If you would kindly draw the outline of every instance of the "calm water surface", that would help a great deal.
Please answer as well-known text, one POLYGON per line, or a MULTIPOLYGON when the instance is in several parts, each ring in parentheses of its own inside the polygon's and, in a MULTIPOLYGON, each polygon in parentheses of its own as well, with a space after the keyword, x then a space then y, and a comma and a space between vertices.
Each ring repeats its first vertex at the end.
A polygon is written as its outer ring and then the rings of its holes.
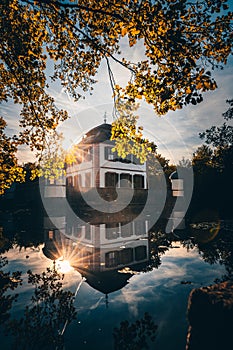
MULTIPOLYGON (((76 293, 74 305, 77 312, 77 318, 64 328, 65 349, 86 349, 90 350, 97 349, 114 349, 113 328, 120 327, 121 321, 128 320, 131 324, 143 318, 145 312, 149 313, 157 327, 156 338, 153 343, 148 340, 149 349, 174 350, 180 350, 185 349, 187 327, 186 312, 189 293, 194 288, 213 284, 216 279, 221 279, 232 274, 232 227, 226 225, 213 235, 207 233, 206 228, 182 233, 182 237, 174 236, 167 236, 160 232, 151 232, 149 240, 141 239, 129 241, 126 246, 113 246, 109 249, 104 251, 106 259, 105 270, 108 266, 108 273, 101 272, 101 258, 99 262, 99 269, 92 267, 90 255, 84 269, 80 269, 84 261, 75 261, 71 270, 65 272, 63 284, 64 288, 76 293), (116 253, 123 250, 125 254, 120 253, 116 253), (133 254, 130 259, 129 254, 133 254), (135 259, 135 254, 139 254, 135 259)), ((23 284, 16 289, 19 294, 18 301, 14 303, 11 312, 11 317, 16 318, 22 315, 25 306, 30 304, 33 288, 27 282, 27 270, 31 269, 34 273, 40 273, 53 265, 51 255, 48 259, 49 254, 54 253, 54 249, 46 240, 35 247, 19 247, 17 240, 9 250, 5 249, 2 255, 7 257, 9 263, 2 270, 7 271, 22 271, 23 284)), ((5 337, 2 343, 1 349, 11 349, 11 338, 5 337)), ((77 253, 78 240, 73 245, 73 250, 77 253)), ((62 244, 62 250, 66 249, 65 245, 66 239, 62 244)), ((101 252, 100 256, 104 256, 101 252)))

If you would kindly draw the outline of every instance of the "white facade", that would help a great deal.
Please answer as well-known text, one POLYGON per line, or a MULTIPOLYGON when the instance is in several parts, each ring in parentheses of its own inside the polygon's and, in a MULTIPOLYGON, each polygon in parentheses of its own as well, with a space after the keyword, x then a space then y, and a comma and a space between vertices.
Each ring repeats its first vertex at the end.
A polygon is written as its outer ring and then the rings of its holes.
POLYGON ((57 218, 57 229, 52 229, 48 218, 45 218, 44 224, 45 230, 45 247, 42 249, 45 255, 55 260, 61 258, 69 261, 71 265, 80 269, 89 269, 92 271, 103 271, 114 270, 117 268, 122 268, 145 262, 149 260, 148 227, 148 221, 133 221, 127 225, 119 224, 109 224, 91 225, 89 224, 77 226, 68 226, 62 218, 57 218))
POLYGON ((127 224, 123 223, 105 223, 97 225, 92 225, 88 223, 84 225, 70 225, 67 222, 66 227, 65 236, 73 240, 81 242, 84 244, 92 245, 98 248, 102 245, 106 245, 110 246, 119 245, 119 243, 124 243, 136 239, 148 238, 148 230, 149 224, 148 220, 142 221, 133 220, 127 224))
POLYGON ((113 143, 102 143, 89 145, 78 151, 77 158, 78 161, 67 168, 67 185, 77 189, 98 187, 103 188, 114 187, 116 188, 125 187, 143 189, 147 189, 147 182, 146 163, 142 164, 141 165, 135 156, 129 155, 124 159, 119 158, 113 151, 112 153, 113 143))

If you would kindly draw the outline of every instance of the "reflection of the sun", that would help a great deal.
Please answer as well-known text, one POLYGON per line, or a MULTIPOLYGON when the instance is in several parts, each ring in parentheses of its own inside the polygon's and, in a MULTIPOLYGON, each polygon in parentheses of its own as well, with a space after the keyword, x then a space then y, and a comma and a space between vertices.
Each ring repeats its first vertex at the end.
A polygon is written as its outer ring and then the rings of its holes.
POLYGON ((62 274, 68 273, 73 270, 73 267, 71 266, 69 261, 68 260, 64 260, 63 257, 57 260, 56 261, 56 268, 59 272, 64 273, 62 274))

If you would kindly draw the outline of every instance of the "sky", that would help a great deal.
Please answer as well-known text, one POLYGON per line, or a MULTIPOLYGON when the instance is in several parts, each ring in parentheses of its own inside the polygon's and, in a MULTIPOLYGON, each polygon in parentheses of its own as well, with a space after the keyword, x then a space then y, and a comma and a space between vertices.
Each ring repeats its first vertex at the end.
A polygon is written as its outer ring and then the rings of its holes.
MULTIPOLYGON (((183 157, 191 159, 193 153, 203 142, 199 137, 199 133, 204 131, 214 125, 221 125, 224 121, 222 114, 229 107, 226 103, 227 99, 233 98, 233 59, 225 66, 224 70, 219 70, 214 72, 218 87, 215 91, 203 93, 203 102, 195 106, 190 105, 174 112, 169 112, 164 116, 159 116, 155 114, 153 107, 144 102, 137 101, 141 103, 140 107, 136 113, 140 117, 137 125, 142 125, 144 129, 144 135, 152 141, 154 141, 158 147, 157 151, 167 158, 173 163, 177 163, 183 157)), ((51 92, 57 101, 59 107, 67 109, 71 117, 62 125, 62 130, 66 136, 67 145, 74 143, 91 128, 96 126, 104 122, 104 115, 106 112, 108 124, 113 121, 113 103, 112 94, 105 64, 103 63, 96 78, 98 81, 94 86, 94 90, 92 95, 86 95, 85 99, 74 103, 67 93, 61 89, 57 89, 51 92)), ((112 66, 117 85, 125 86, 128 80, 128 73, 122 68, 113 63, 112 66)), ((140 58, 140 48, 134 48, 128 57, 135 61, 140 58)), ((125 44, 126 53, 128 49, 125 44)))
MULTIPOLYGON (((169 159, 171 163, 178 163, 183 157, 191 159, 193 153, 203 142, 199 137, 199 133, 204 131, 214 125, 221 125, 224 121, 222 114, 228 107, 225 100, 233 98, 233 59, 231 58, 223 70, 217 70, 213 72, 217 82, 218 88, 214 91, 203 93, 203 102, 195 106, 191 105, 185 107, 181 110, 168 112, 165 116, 160 117, 155 114, 153 107, 144 102, 138 101, 142 103, 136 114, 140 116, 138 124, 144 128, 144 135, 158 146, 157 152, 169 159)), ((64 135, 65 140, 64 143, 66 148, 75 143, 90 129, 104 122, 104 115, 106 112, 108 124, 112 122, 113 102, 106 64, 103 61, 96 77, 97 82, 91 95, 87 92, 84 99, 74 102, 67 92, 57 82, 50 85, 49 92, 54 97, 58 107, 68 111, 70 118, 61 125, 59 129, 64 135)), ((19 106, 15 105, 11 102, 6 104, 2 104, 0 113, 5 119, 8 125, 7 130, 10 135, 15 134, 18 129, 18 121, 15 117, 19 112, 19 106)), ((142 58, 142 46, 138 45, 129 49, 125 38, 123 39, 121 47, 123 56, 127 59, 131 59, 134 62, 142 58)), ((117 84, 124 87, 128 80, 129 74, 124 68, 113 62, 112 67, 117 84)), ((19 160, 23 163, 34 160, 34 155, 27 149, 21 148, 18 153, 19 160)), ((48 68, 48 76, 51 70, 48 68)))

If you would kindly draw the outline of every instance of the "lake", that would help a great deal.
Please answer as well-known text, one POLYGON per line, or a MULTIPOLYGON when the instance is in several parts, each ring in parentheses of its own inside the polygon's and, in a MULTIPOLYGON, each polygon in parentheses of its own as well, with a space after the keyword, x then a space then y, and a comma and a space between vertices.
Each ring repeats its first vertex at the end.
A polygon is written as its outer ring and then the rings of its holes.
MULTIPOLYGON (((2 256, 7 257, 8 263, 1 269, 5 272, 21 271, 22 285, 7 294, 18 293, 18 300, 12 303, 11 319, 22 318, 26 305, 32 306, 31 298, 35 287, 28 283, 27 271, 31 270, 33 274, 40 274, 49 267, 64 273, 63 290, 71 290, 74 294, 75 319, 66 324, 67 305, 63 304, 64 312, 63 322, 56 331, 61 334, 65 344, 50 344, 48 339, 44 339, 44 349, 104 349, 144 349, 147 344, 148 349, 179 350, 185 349, 187 329, 188 325, 186 315, 189 294, 192 289, 212 284, 220 280, 224 280, 232 276, 233 225, 230 221, 196 224, 184 230, 167 234, 157 227, 151 228, 148 233, 144 228, 148 226, 146 222, 141 223, 132 221, 134 226, 117 222, 109 224, 84 225, 75 231, 71 228, 64 231, 49 228, 44 220, 43 230, 37 227, 32 214, 24 213, 26 219, 20 223, 13 220, 9 213, 1 216, 4 222, 1 240, 2 256)), ((21 332, 21 345, 16 345, 15 349, 30 349, 26 345, 31 334, 26 326, 25 332, 21 332)), ((16 331, 7 336, 2 337, 2 350, 11 349, 16 331)), ((38 348, 39 340, 34 339, 34 349, 38 348)), ((47 302, 39 300, 39 305, 47 302)), ((30 319, 34 328, 36 324, 30 319)))

